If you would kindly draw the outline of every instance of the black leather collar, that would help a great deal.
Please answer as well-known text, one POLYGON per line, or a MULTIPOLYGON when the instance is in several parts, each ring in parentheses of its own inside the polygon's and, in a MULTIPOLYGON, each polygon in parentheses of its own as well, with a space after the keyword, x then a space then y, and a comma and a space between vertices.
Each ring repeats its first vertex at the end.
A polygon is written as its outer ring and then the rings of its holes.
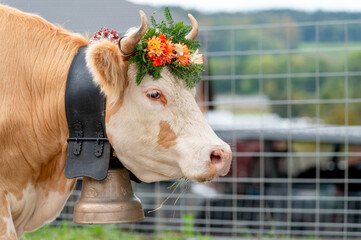
POLYGON ((87 47, 81 47, 74 58, 68 73, 65 96, 65 102, 66 114, 69 131, 67 158, 65 169, 65 177, 72 178, 84 176, 90 177, 97 180, 102 180, 106 178, 111 154, 111 147, 107 138, 105 126, 105 98, 100 92, 99 88, 94 84, 92 76, 86 67, 85 56, 87 47))
MULTIPOLYGON (((101 180, 106 179, 108 168, 124 168, 121 162, 113 154, 113 150, 108 141, 105 126, 105 105, 106 101, 104 96, 100 93, 100 89, 94 84, 93 79, 86 65, 85 56, 87 47, 81 47, 73 60, 68 73, 65 95, 65 104, 66 114, 69 132, 67 158, 65 168, 65 177, 71 178, 87 176, 97 180, 101 180)), ((141 184, 141 182, 132 172, 128 170, 131 180, 141 184)))

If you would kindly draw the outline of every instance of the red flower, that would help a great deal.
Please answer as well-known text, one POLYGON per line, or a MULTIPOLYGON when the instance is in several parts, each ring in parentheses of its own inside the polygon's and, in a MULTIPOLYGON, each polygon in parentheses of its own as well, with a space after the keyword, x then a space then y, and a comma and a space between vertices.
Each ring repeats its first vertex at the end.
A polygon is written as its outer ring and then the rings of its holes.
POLYGON ((163 65, 163 63, 161 59, 161 58, 158 57, 153 60, 153 64, 154 66, 158 66, 163 65))

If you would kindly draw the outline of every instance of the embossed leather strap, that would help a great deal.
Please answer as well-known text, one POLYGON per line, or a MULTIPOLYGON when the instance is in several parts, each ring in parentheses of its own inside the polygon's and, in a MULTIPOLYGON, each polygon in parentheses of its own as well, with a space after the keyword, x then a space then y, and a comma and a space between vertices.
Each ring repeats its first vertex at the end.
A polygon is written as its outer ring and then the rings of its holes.
POLYGON ((106 178, 109 166, 109 162, 111 151, 111 147, 107 138, 104 119, 105 111, 105 99, 98 88, 94 83, 92 77, 86 65, 85 59, 86 47, 81 47, 74 58, 68 73, 65 96, 65 100, 66 114, 69 131, 67 158, 65 169, 65 177, 70 178, 85 176, 98 180, 106 178))

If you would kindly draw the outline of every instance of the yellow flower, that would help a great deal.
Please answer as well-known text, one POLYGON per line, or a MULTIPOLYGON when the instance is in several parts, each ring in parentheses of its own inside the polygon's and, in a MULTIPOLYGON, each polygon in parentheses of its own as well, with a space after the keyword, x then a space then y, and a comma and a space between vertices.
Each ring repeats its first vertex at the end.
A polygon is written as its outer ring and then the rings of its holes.
POLYGON ((199 49, 197 49, 195 53, 191 54, 190 58, 190 62, 196 64, 201 64, 205 63, 203 61, 203 54, 198 54, 199 49))
POLYGON ((159 37, 153 36, 152 38, 148 40, 148 45, 147 49, 148 53, 147 53, 149 57, 159 56, 163 54, 164 49, 164 45, 159 37))

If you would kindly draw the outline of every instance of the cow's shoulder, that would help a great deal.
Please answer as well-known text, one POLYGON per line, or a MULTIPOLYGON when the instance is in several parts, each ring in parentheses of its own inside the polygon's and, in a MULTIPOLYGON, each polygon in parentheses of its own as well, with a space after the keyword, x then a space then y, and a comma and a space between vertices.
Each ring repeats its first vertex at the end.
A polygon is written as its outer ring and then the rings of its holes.
MULTIPOLYGON (((9 182, 0 185, 7 187, 2 187, 0 193, 4 193, 0 197, 0 226, 6 224, 12 224, 14 230, 19 238, 26 232, 34 231, 42 226, 46 223, 55 219, 63 208, 66 201, 75 186, 76 180, 69 180, 64 177, 57 180, 53 178, 49 178, 46 182, 39 183, 41 182, 28 181, 26 185, 19 186, 15 186, 9 182), (55 188, 56 184, 58 184, 59 188, 55 188)), ((0 232, 0 236, 5 236, 6 233, 0 232)))

